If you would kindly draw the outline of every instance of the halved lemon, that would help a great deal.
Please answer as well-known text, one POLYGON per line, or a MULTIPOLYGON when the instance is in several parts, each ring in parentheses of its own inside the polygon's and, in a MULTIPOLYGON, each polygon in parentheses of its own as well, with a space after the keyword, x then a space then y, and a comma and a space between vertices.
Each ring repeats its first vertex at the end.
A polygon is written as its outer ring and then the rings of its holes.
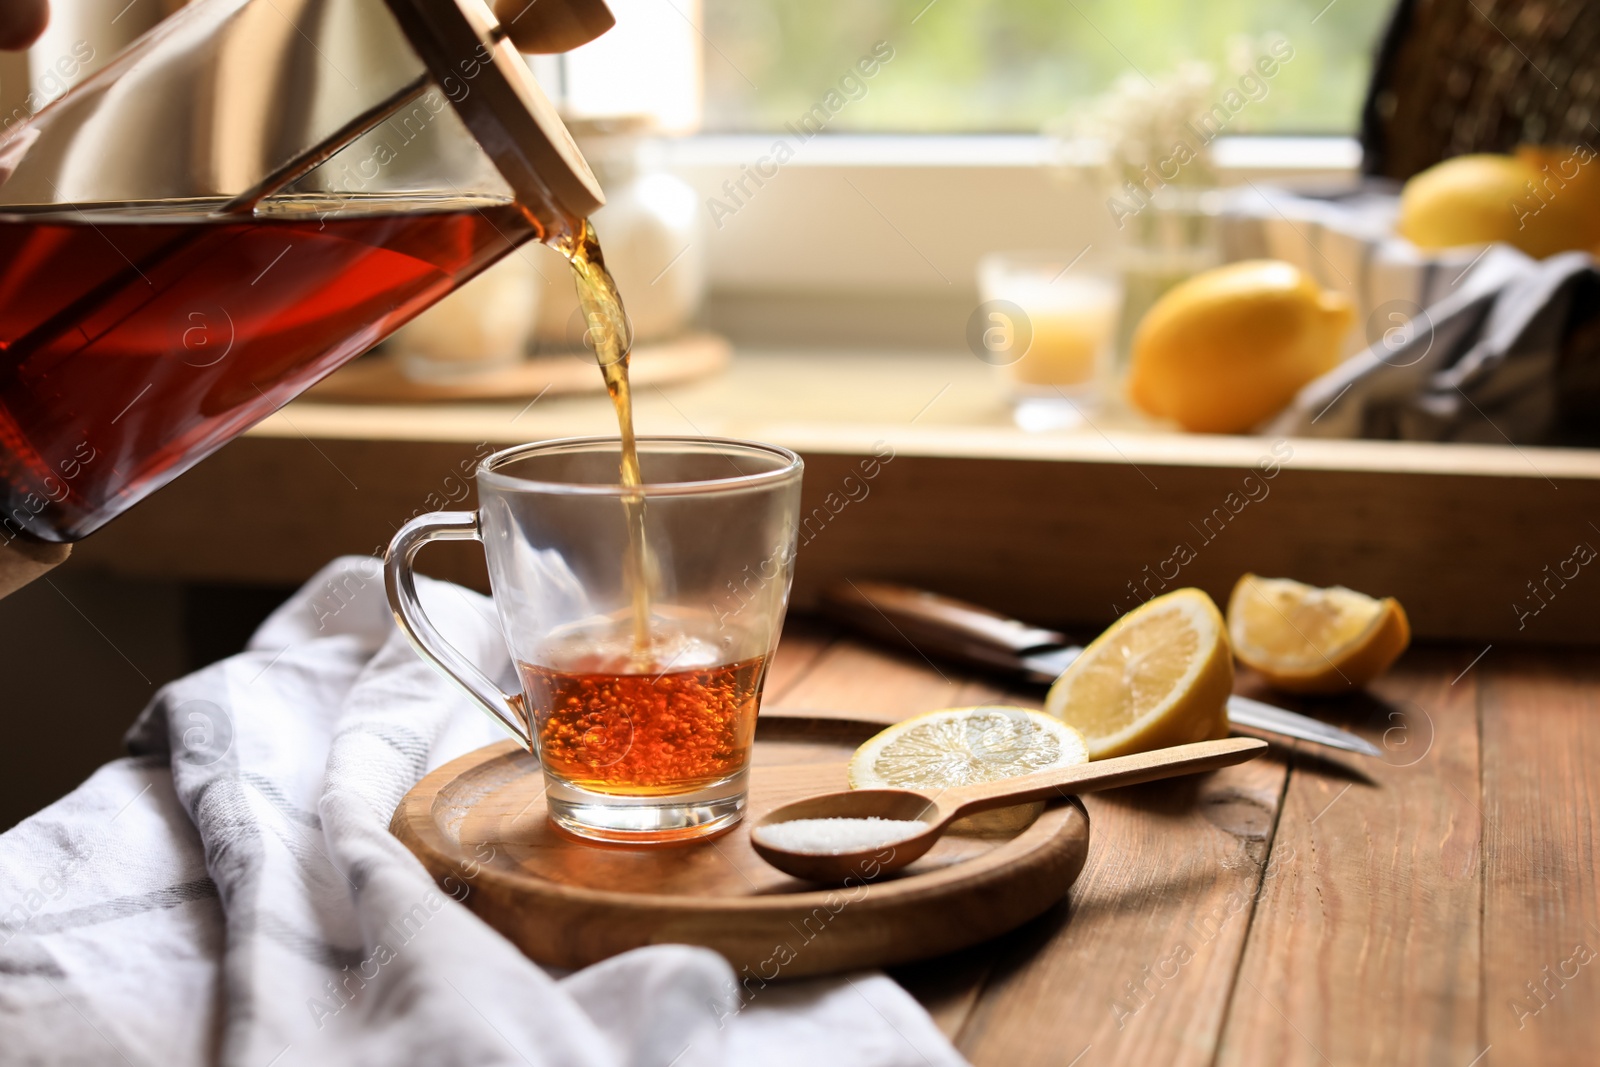
POLYGON ((1312 694, 1338 693, 1367 684, 1394 663, 1409 645, 1410 627, 1402 606, 1393 598, 1378 599, 1340 586, 1320 588, 1287 579, 1270 579, 1246 573, 1235 586, 1228 606, 1228 624, 1234 650, 1240 661, 1262 673, 1271 685, 1287 691, 1312 694))
POLYGON ((1227 737, 1229 729, 1225 703, 1232 690, 1233 668, 1223 618, 1212 599, 1199 589, 1187 588, 1162 595, 1125 614, 1095 640, 1051 686, 1044 709, 1083 734, 1092 760, 1175 745, 1227 737))
MULTIPOLYGON (((850 788, 939 789, 1000 780, 1051 768, 1080 765, 1090 758, 1083 738, 1075 729, 1039 711, 999 704, 938 710, 922 714, 883 730, 859 747, 848 764, 850 788)), ((1036 803, 982 813, 959 821, 952 829, 1011 833, 1029 825, 1044 806, 1036 803)))

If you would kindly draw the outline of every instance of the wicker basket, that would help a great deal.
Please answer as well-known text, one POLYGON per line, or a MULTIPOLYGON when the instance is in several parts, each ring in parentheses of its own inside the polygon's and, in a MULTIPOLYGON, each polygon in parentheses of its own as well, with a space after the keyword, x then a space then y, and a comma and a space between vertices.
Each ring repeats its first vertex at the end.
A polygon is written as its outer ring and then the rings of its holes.
POLYGON ((1402 180, 1444 159, 1472 152, 1508 152, 1520 143, 1556 145, 1600 144, 1600 4, 1587 0, 1400 0, 1381 44, 1362 117, 1363 168, 1367 174, 1402 180))

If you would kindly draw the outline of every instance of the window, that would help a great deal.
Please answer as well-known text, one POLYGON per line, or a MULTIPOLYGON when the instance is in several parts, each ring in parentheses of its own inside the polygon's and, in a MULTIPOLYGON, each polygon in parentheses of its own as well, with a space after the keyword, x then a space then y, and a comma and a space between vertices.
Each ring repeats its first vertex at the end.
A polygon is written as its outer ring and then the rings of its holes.
POLYGON ((539 57, 534 69, 574 116, 650 113, 664 131, 711 134, 673 141, 664 156, 699 196, 716 328, 761 343, 948 345, 970 312, 977 260, 996 249, 1052 247, 1110 257, 1118 236, 1090 169, 1097 154, 1088 143, 1059 145, 1033 135, 1046 125, 1079 115, 1123 78, 1172 84, 1181 64, 1204 61, 1215 71, 1200 111, 1225 104, 1215 158, 1220 182, 1343 181, 1360 162, 1354 134, 1374 51, 1394 0, 609 0, 619 21, 610 35, 565 57, 539 57), (779 138, 789 146, 780 177, 767 177, 728 213, 728 185, 773 162, 779 138), (1273 42, 1293 50, 1263 82, 1230 99, 1244 67, 1272 54, 1273 42), (951 224, 951 201, 986 205, 982 228, 951 224), (826 132, 875 136, 811 138, 820 104, 826 132))
POLYGON ((569 84, 581 98, 635 99, 636 109, 659 110, 662 92, 677 93, 668 127, 685 128, 684 66, 697 57, 703 82, 703 130, 722 133, 775 131, 796 122, 831 91, 847 101, 828 122, 829 132, 1028 132, 1068 114, 1127 74, 1158 80, 1188 59, 1210 63, 1222 93, 1275 37, 1287 42, 1293 56, 1237 119, 1233 133, 1354 133, 1374 46, 1394 0, 779 0, 615 0, 619 42, 590 46, 594 51, 622 49, 621 38, 638 38, 638 56, 624 65, 603 61, 587 76, 585 49, 572 58, 569 84))

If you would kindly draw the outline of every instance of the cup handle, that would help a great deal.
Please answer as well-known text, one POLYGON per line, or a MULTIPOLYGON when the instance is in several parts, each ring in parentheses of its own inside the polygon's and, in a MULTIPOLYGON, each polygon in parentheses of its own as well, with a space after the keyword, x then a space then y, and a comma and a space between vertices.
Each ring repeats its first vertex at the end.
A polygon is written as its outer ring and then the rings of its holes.
POLYGON ((400 528, 391 541, 385 555, 385 581, 389 602, 397 623, 417 651, 457 685, 528 751, 535 751, 522 695, 506 693, 441 636, 424 612, 417 596, 413 563, 415 555, 426 542, 437 540, 482 540, 477 512, 439 512, 414 517, 400 528))

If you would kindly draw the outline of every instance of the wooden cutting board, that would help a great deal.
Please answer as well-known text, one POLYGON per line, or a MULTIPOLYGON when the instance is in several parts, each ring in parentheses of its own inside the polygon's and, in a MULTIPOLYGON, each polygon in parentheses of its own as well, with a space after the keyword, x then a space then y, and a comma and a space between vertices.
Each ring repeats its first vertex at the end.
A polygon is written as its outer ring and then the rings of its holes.
POLYGON ((884 724, 839 718, 764 714, 759 720, 747 820, 720 836, 680 846, 639 848, 584 844, 557 833, 547 822, 537 760, 510 741, 483 748, 436 769, 407 794, 391 819, 391 831, 419 857, 441 886, 541 964, 574 969, 647 944, 684 943, 710 947, 725 956, 745 980, 822 974, 934 957, 993 937, 1030 920, 1064 897, 1083 866, 1088 846, 1089 818, 1075 799, 1049 806, 1029 827, 1010 833, 948 834, 923 858, 893 877, 863 885, 831 888, 800 882, 764 864, 750 846, 748 824, 768 809, 813 793, 846 788, 845 761, 858 745, 884 724))
MULTIPOLYGON (((538 356, 506 366, 442 380, 420 381, 406 377, 393 353, 383 353, 365 357, 337 371, 304 393, 306 399, 346 403, 403 403, 437 401, 499 400, 605 391, 591 352, 572 352, 538 356)), ((675 384, 708 376, 725 369, 731 357, 731 346, 725 338, 711 333, 689 333, 672 340, 636 346, 630 356, 630 379, 635 386, 675 384)))

